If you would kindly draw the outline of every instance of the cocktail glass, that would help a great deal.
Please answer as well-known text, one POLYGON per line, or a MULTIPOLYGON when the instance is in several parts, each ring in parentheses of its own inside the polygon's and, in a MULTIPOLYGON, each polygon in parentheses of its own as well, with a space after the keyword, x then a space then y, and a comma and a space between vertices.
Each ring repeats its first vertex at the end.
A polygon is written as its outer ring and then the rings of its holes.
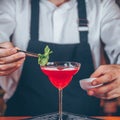
POLYGON ((48 62, 47 65, 43 66, 40 66, 43 73, 48 76, 48 77, 50 81, 53 85, 54 86, 58 89, 59 93, 59 120, 62 120, 62 91, 71 81, 73 76, 79 71, 80 67, 80 63, 76 62, 71 62, 65 61, 67 62, 48 62))

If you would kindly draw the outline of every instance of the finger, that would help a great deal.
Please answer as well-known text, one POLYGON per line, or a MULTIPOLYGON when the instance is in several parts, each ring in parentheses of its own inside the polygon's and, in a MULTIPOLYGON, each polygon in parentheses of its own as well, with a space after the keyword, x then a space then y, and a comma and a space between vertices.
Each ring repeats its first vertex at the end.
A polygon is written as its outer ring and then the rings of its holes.
POLYGON ((7 48, 5 49, 0 48, 0 58, 3 57, 9 56, 16 53, 17 52, 16 48, 12 48, 8 49, 7 48))
POLYGON ((94 94, 94 92, 93 91, 89 91, 86 93, 90 96, 93 96, 97 98, 106 99, 107 99, 106 96, 106 94, 94 94))
POLYGON ((110 96, 99 97, 102 99, 110 100, 118 97, 118 95, 116 94, 114 94, 110 96))
POLYGON ((0 72, 0 76, 7 76, 14 72, 15 71, 20 67, 17 66, 13 68, 5 71, 0 72))
POLYGON ((116 77, 115 74, 111 72, 107 72, 107 73, 99 77, 91 82, 92 86, 93 85, 105 84, 113 81, 117 78, 116 77))
POLYGON ((117 88, 111 91, 106 94, 107 99, 110 99, 115 98, 120 96, 119 90, 120 88, 119 89, 117 88))
POLYGON ((19 60, 25 57, 25 53, 20 52, 18 53, 17 53, 7 57, 4 57, 0 58, 0 64, 2 64, 11 63, 19 60))
POLYGON ((107 95, 105 94, 111 91, 116 88, 116 85, 113 83, 108 83, 110 84, 103 85, 99 87, 93 89, 89 89, 88 91, 88 95, 97 96, 102 96, 107 95))
POLYGON ((0 47, 9 48, 13 48, 14 46, 12 42, 8 41, 6 42, 4 42, 0 43, 0 47))
POLYGON ((88 93, 87 94, 90 96, 94 96, 98 98, 106 97, 103 95, 105 94, 94 94, 94 91, 90 90, 86 92, 88 93))
POLYGON ((17 66, 13 68, 12 69, 0 72, 0 76, 8 76, 9 75, 18 69, 20 66, 17 66))
POLYGON ((22 58, 22 59, 16 62, 6 64, 2 65, 0 65, 0 72, 2 72, 2 73, 8 70, 13 69, 17 67, 21 67, 19 66, 24 62, 25 58, 22 58))
POLYGON ((106 68, 107 65, 102 65, 90 76, 94 78, 99 77, 104 74, 105 74, 107 70, 106 71, 107 66, 106 68))

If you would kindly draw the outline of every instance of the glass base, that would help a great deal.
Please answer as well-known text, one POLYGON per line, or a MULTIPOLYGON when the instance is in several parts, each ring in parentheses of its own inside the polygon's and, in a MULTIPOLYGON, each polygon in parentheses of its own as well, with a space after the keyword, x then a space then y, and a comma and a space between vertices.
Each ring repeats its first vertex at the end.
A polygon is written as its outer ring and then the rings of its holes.
MULTIPOLYGON (((98 119, 90 117, 83 115, 77 115, 70 113, 63 112, 62 117, 63 120, 101 120, 99 119, 98 119)), ((52 114, 48 114, 37 116, 35 116, 31 118, 25 119, 23 120, 59 120, 59 114, 57 113, 50 113, 52 114)))

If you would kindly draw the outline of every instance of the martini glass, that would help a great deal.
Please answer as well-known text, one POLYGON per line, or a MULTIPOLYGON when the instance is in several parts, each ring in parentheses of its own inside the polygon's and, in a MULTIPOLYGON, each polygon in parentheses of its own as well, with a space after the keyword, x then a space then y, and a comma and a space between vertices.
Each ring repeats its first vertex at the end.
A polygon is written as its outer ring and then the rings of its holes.
POLYGON ((65 87, 71 82, 73 76, 79 71, 80 67, 80 63, 74 62, 70 62, 66 61, 64 62, 48 62, 48 64, 44 66, 40 66, 43 73, 48 76, 49 79, 53 86, 54 86, 58 89, 59 93, 59 120, 62 120, 62 92, 65 87))

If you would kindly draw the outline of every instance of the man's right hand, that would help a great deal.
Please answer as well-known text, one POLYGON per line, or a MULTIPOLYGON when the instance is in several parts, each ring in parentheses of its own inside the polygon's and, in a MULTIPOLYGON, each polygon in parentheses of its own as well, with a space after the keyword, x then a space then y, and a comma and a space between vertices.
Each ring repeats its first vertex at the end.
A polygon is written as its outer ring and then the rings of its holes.
POLYGON ((12 73, 18 69, 23 63, 25 59, 25 53, 19 52, 17 52, 17 48, 13 46, 14 45, 10 42, 3 42, 5 43, 0 43, 0 47, 4 47, 5 48, 0 48, 0 76, 6 76, 12 73))

